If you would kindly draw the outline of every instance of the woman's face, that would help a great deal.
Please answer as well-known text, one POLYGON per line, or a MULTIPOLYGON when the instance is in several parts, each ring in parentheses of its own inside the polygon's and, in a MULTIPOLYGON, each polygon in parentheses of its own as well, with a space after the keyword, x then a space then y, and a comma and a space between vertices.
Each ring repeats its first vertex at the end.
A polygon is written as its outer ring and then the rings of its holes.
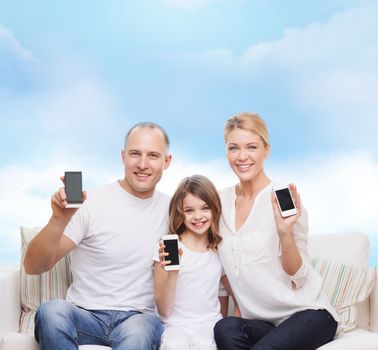
POLYGON ((255 179, 260 174, 263 169, 264 159, 268 157, 270 150, 269 146, 265 147, 261 137, 249 131, 240 129, 237 128, 231 131, 228 135, 226 142, 227 159, 232 169, 238 177, 240 181, 250 181, 255 179))

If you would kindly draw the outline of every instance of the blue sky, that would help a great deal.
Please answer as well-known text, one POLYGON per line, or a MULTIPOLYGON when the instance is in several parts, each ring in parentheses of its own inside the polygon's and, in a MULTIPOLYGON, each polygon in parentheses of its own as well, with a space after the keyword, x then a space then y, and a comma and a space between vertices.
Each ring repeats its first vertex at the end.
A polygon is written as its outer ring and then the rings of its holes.
POLYGON ((297 182, 310 215, 310 234, 363 231, 370 236, 374 254, 370 264, 378 265, 377 183, 378 175, 378 41, 378 5, 376 1, 320 0, 311 2, 268 0, 208 0, 70 1, 60 2, 3 0, 0 10, 0 264, 16 263, 19 258, 18 226, 41 226, 49 217, 49 196, 59 185, 59 176, 65 169, 83 169, 88 190, 123 176, 120 155, 125 131, 136 122, 150 120, 161 124, 170 134, 174 161, 160 185, 161 190, 172 193, 182 176, 198 173, 208 175, 220 188, 236 182, 224 159, 223 124, 229 116, 241 111, 257 111, 266 119, 271 135, 272 155, 266 166, 268 173, 275 180, 297 182))

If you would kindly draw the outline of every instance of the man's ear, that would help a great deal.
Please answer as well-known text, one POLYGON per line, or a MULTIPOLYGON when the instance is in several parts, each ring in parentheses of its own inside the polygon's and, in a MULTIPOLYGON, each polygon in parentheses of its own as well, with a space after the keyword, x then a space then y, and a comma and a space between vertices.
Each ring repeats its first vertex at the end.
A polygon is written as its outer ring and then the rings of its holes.
POLYGON ((121 151, 122 163, 125 164, 125 150, 123 150, 121 151))
POLYGON ((172 160, 172 156, 173 155, 169 154, 165 156, 164 166, 164 170, 165 170, 169 167, 172 160))

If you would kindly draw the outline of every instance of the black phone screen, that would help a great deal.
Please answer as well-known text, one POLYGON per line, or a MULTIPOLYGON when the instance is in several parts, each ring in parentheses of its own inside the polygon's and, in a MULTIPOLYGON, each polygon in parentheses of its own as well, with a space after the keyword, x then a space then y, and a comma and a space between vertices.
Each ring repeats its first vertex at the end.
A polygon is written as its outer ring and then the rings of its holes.
POLYGON ((82 172, 65 172, 64 183, 65 181, 65 190, 67 198, 67 202, 70 203, 81 203, 83 202, 82 193, 82 172))
POLYGON ((170 255, 165 257, 166 259, 171 261, 171 263, 167 265, 179 265, 179 261, 178 244, 178 240, 174 239, 172 240, 165 240, 163 241, 165 246, 164 251, 170 255))
POLYGON ((295 206, 292 199, 288 188, 283 188, 285 189, 282 189, 275 191, 277 196, 278 201, 280 205, 282 211, 290 210, 295 208, 295 206))

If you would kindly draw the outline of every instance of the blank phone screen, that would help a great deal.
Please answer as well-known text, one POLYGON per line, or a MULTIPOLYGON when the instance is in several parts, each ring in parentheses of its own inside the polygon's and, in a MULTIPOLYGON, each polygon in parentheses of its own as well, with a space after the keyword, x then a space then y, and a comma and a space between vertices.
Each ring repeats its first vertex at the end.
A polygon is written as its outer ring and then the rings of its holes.
POLYGON ((282 211, 290 210, 295 208, 295 206, 292 199, 288 188, 284 188, 286 189, 281 189, 276 191, 277 198, 278 200, 282 211))
POLYGON ((172 265, 179 265, 179 260, 178 245, 178 241, 175 239, 171 240, 164 240, 164 244, 165 246, 164 251, 168 253, 170 255, 164 258, 167 260, 169 260, 172 262, 167 266, 172 265))
POLYGON ((67 202, 70 203, 82 203, 82 173, 80 172, 65 172, 65 176, 64 180, 65 184, 65 190, 67 198, 67 202))

